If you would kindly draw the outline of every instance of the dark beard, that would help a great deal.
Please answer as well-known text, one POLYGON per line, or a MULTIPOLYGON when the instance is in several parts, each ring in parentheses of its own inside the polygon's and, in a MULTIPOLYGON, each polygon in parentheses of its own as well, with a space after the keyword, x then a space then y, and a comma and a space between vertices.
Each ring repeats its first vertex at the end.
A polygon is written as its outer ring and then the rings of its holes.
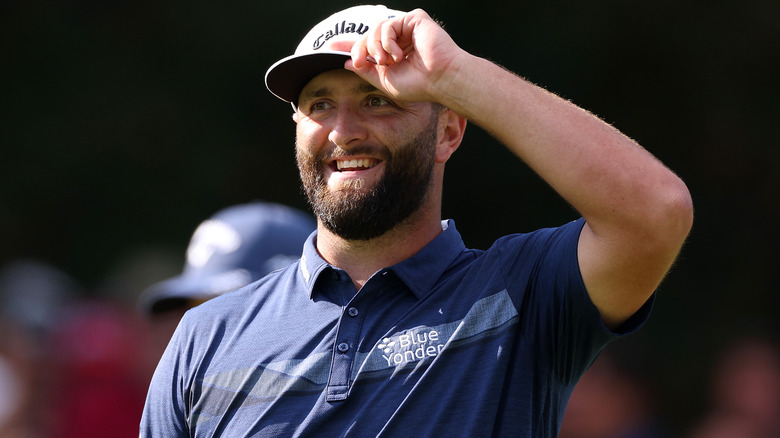
MULTIPOLYGON (((385 170, 383 176, 373 188, 365 192, 357 191, 362 187, 353 187, 333 193, 329 191, 324 176, 324 161, 327 154, 314 157, 301 152, 301 148, 297 148, 297 158, 303 189, 314 212, 328 230, 347 240, 368 240, 381 236, 418 210, 427 196, 432 178, 436 145, 437 117, 433 116, 431 124, 414 138, 392 153, 385 148, 385 170)), ((349 153, 360 153, 356 148, 349 153)))

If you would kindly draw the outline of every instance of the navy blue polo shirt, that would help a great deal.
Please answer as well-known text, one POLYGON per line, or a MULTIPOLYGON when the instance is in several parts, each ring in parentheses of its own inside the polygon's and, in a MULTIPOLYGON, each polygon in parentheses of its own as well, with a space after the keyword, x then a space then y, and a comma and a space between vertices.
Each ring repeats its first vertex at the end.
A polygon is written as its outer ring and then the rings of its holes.
POLYGON ((310 436, 323 437, 494 436, 555 437, 574 384, 608 342, 639 327, 650 312, 650 301, 616 333, 606 329, 585 290, 577 263, 577 243, 583 219, 558 227, 502 237, 487 251, 467 249, 452 221, 443 222, 444 231, 412 258, 376 272, 358 293, 347 273, 326 263, 315 250, 316 232, 309 237, 299 261, 237 291, 219 297, 189 311, 182 320, 153 376, 141 424, 141 437, 251 437, 310 436))

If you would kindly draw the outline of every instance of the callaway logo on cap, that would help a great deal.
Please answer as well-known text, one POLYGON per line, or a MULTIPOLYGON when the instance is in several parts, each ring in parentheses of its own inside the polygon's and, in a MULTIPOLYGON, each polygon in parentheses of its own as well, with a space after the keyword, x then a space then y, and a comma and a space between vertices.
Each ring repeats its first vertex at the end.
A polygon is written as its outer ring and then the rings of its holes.
POLYGON ((325 71, 343 68, 345 60, 351 56, 349 52, 328 49, 337 41, 355 41, 377 23, 405 12, 389 9, 382 5, 362 5, 352 7, 336 13, 314 26, 306 35, 297 47, 293 55, 279 60, 268 69, 265 78, 266 85, 269 91, 281 99, 294 105, 301 90, 312 78, 325 71))

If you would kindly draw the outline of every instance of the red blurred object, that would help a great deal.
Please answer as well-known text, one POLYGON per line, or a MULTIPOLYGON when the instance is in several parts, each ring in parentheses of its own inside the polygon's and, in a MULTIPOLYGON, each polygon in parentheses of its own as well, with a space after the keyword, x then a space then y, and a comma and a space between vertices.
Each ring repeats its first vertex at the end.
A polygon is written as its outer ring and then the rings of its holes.
POLYGON ((52 348, 56 375, 54 393, 52 436, 62 438, 137 437, 140 418, 148 383, 144 370, 146 333, 144 326, 135 314, 130 311, 107 303, 97 302, 85 302, 68 311, 54 334, 52 348))

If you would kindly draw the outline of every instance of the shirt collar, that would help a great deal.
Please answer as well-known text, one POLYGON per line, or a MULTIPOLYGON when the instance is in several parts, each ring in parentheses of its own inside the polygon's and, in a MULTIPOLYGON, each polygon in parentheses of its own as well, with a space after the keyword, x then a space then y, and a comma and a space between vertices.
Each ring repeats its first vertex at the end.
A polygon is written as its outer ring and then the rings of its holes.
MULTIPOLYGON (((419 300, 429 293, 436 282, 459 254, 465 250, 465 246, 453 220, 442 221, 443 232, 440 234, 413 256, 401 262, 385 269, 393 272, 415 295, 419 300)), ((309 236, 305 243, 299 270, 305 282, 308 296, 312 297, 314 286, 320 274, 327 269, 337 269, 330 265, 321 257, 316 249, 316 231, 309 236)))
POLYGON ((457 230, 452 219, 442 222, 443 232, 413 256, 388 268, 393 271, 419 299, 428 295, 433 287, 444 272, 465 249, 461 236, 457 230))
POLYGON ((315 230, 307 239, 304 243, 303 252, 299 266, 299 274, 303 277, 306 287, 306 292, 311 299, 313 295, 313 289, 319 275, 325 270, 332 267, 320 256, 316 248, 316 243, 317 231, 315 230))

